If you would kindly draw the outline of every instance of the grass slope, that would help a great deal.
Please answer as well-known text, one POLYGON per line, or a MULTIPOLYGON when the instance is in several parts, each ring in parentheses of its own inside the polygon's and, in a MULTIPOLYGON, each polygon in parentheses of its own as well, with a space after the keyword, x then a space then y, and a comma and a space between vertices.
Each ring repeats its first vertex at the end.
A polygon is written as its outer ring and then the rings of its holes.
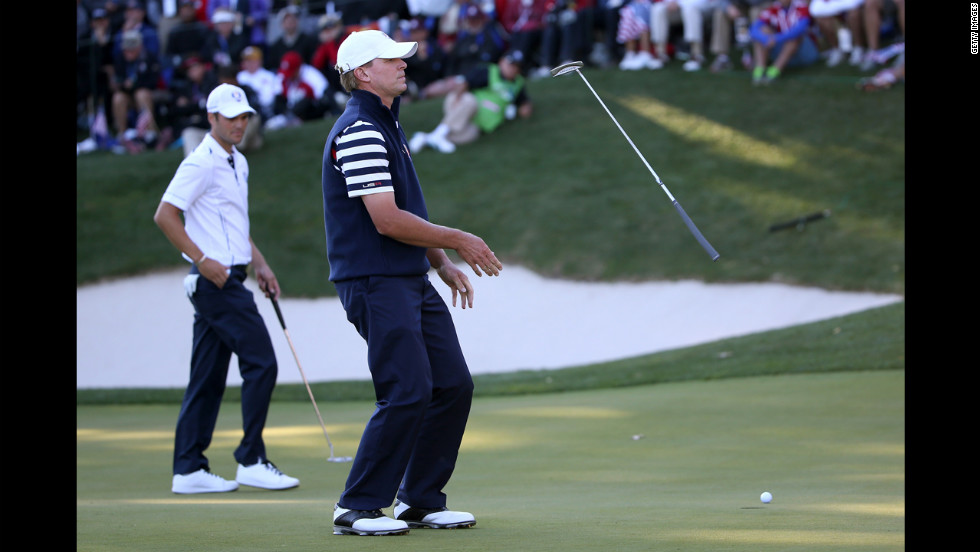
MULTIPOLYGON (((745 74, 684 73, 674 67, 654 73, 588 69, 590 81, 659 176, 723 257, 713 264, 688 232, 665 195, 588 89, 575 76, 531 82, 529 90, 537 109, 532 119, 515 121, 450 156, 427 150, 414 157, 434 222, 463 228, 484 237, 505 263, 520 264, 546 275, 577 279, 636 280, 695 278, 706 281, 774 281, 836 289, 905 293, 904 219, 905 137, 904 86, 878 95, 855 92, 849 69, 814 68, 790 73, 774 87, 752 87, 745 74), (803 229, 769 233, 771 225, 830 208, 833 216, 803 229)), ((127 157, 95 152, 77 159, 77 285, 180 265, 182 260, 152 222, 153 212, 181 157, 178 150, 127 157)), ((253 236, 276 271, 287 297, 316 297, 336 294, 327 277, 320 185, 322 143, 331 125, 329 120, 269 133, 264 149, 249 154, 253 236)), ((402 106, 402 123, 408 134, 433 128, 441 116, 439 99, 402 106)))

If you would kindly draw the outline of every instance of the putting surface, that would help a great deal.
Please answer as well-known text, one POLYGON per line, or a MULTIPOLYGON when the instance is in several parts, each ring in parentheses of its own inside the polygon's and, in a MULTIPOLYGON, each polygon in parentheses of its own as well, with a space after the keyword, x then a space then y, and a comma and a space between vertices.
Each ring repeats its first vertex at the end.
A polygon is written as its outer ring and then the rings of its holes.
MULTIPOLYGON (((230 550, 406 550, 562 550, 752 550, 882 551, 905 549, 905 371, 892 371, 794 375, 675 383, 573 393, 478 399, 474 404, 456 473, 447 490, 450 507, 474 512, 478 524, 472 529, 450 531, 416 530, 402 538, 332 536, 331 509, 343 487, 349 465, 326 462, 329 450, 310 403, 273 403, 265 435, 270 457, 283 471, 302 480, 298 489, 274 492, 243 487, 235 493, 179 496, 169 491, 175 405, 127 406, 81 406, 77 408, 77 551, 230 550), (770 505, 758 500, 764 490, 774 494, 770 505)), ((319 404, 337 455, 353 455, 372 403, 319 404)), ((208 455, 214 472, 232 478, 236 467, 231 455, 240 436, 238 403, 224 405, 208 455)))

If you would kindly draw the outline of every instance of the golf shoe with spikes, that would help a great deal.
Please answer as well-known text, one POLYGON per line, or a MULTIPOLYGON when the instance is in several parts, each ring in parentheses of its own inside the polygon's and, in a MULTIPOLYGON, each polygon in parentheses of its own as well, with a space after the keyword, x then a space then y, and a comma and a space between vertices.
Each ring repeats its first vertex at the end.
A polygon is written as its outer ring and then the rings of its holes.
POLYGON ((341 508, 338 503, 334 509, 333 523, 334 527, 333 534, 339 535, 381 536, 386 535, 402 535, 409 533, 409 525, 405 522, 392 519, 383 515, 380 509, 372 510, 356 510, 341 508))
POLYGON ((445 507, 432 509, 414 508, 403 502, 396 500, 394 511, 395 518, 407 523, 409 527, 418 528, 450 529, 471 527, 476 524, 474 516, 468 512, 452 511, 445 507))

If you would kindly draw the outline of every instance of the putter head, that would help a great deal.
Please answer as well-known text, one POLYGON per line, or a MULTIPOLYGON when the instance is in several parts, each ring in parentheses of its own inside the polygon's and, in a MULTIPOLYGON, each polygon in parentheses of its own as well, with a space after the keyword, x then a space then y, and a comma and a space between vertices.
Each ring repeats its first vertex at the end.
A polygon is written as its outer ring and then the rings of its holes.
POLYGON ((550 70, 552 77, 555 77, 572 72, 573 71, 579 71, 577 70, 585 64, 581 61, 573 61, 558 66, 550 70))
POLYGON ((349 462, 353 461, 353 458, 349 456, 343 456, 339 457, 331 456, 326 460, 329 462, 338 463, 342 463, 349 462))

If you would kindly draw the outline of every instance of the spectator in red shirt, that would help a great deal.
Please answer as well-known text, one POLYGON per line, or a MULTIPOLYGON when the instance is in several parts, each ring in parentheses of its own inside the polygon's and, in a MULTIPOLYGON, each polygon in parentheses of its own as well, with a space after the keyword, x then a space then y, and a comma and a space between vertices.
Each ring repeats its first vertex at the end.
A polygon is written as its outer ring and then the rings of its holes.
POLYGON ((753 84, 768 84, 779 77, 786 66, 799 66, 813 64, 819 56, 815 41, 810 34, 812 21, 806 0, 776 0, 760 14, 759 18, 754 21, 750 29, 750 33, 753 42, 754 64, 752 75, 753 84))
POLYGON ((281 84, 280 91, 276 98, 274 110, 276 114, 266 125, 266 129, 276 129, 285 126, 297 126, 303 122, 323 117, 327 110, 323 100, 329 83, 319 70, 303 61, 299 53, 294 51, 288 51, 283 55, 278 73, 281 84))

